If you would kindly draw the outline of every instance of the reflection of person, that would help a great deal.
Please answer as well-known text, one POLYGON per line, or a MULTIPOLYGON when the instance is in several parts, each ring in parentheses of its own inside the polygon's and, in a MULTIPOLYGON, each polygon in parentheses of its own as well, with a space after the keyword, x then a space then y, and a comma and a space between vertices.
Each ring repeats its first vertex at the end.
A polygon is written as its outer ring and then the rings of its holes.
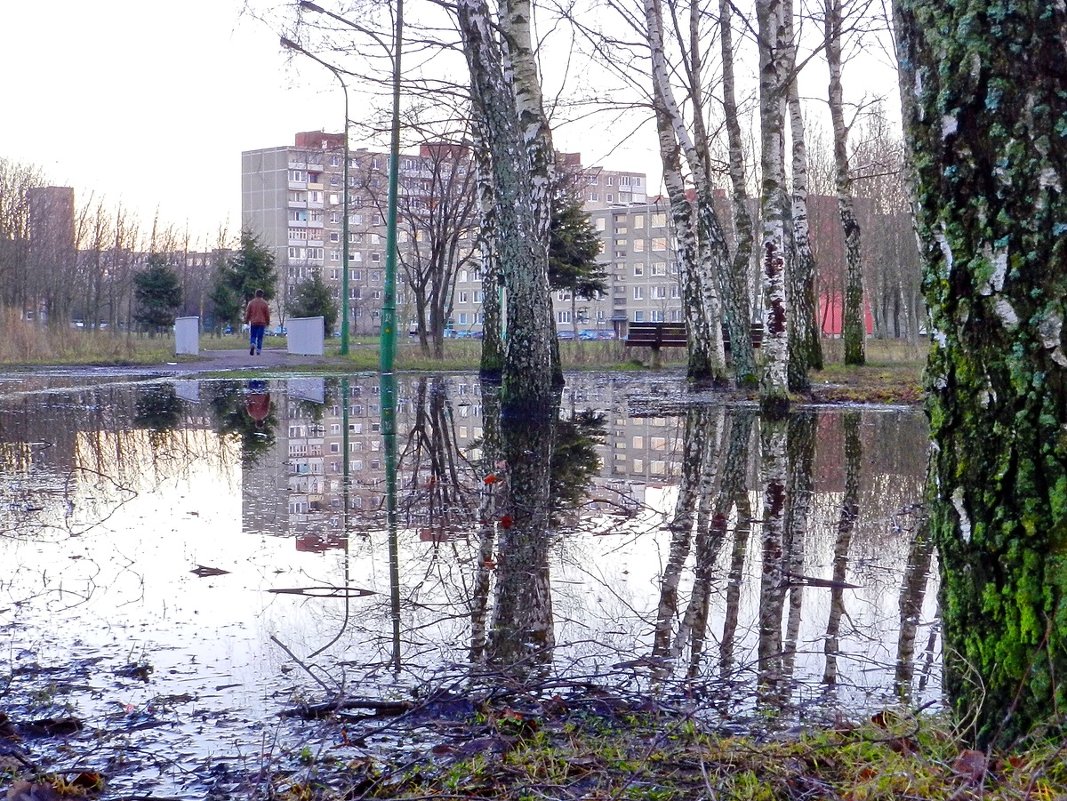
POLYGON ((250 417, 254 420, 257 427, 261 427, 270 410, 270 395, 267 390, 265 382, 259 381, 250 381, 248 388, 248 392, 245 399, 246 410, 250 417))
POLYGON ((264 297, 263 289, 257 289, 254 298, 248 302, 243 320, 250 325, 250 355, 261 353, 265 328, 270 322, 270 308, 264 297))

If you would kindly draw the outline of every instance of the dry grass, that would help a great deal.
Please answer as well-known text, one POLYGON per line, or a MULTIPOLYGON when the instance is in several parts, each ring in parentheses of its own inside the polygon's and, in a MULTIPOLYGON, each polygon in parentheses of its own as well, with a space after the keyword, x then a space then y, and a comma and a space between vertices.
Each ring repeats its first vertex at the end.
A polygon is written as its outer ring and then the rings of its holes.
POLYGON ((51 328, 21 319, 21 315, 11 310, 2 310, 0 314, 0 364, 11 365, 74 364, 151 364, 173 359, 173 340, 167 337, 151 337, 123 332, 92 331, 67 327, 51 328))

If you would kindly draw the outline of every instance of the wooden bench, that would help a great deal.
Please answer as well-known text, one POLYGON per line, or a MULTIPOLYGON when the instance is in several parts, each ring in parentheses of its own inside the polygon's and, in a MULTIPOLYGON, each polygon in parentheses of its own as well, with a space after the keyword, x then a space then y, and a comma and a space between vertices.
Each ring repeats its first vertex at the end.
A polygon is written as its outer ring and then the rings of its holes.
POLYGON ((685 323, 651 322, 629 322, 624 343, 626 347, 649 347, 653 352, 652 367, 658 367, 660 362, 659 352, 662 347, 686 347, 688 343, 685 323))
MULTIPOLYGON (((759 349, 762 344, 764 330, 762 321, 751 322, 750 333, 750 337, 753 349, 759 349)), ((724 348, 728 353, 730 349, 730 341, 729 334, 725 326, 723 326, 723 334, 724 348)))
MULTIPOLYGON (((649 347, 653 353, 653 366, 658 366, 660 349, 666 347, 687 347, 688 341, 685 323, 653 322, 630 322, 624 342, 626 347, 649 347)), ((750 333, 752 346, 755 350, 761 347, 763 336, 763 323, 758 321, 751 324, 750 333)), ((724 325, 723 330, 724 349, 729 353, 730 345, 729 335, 724 325)))

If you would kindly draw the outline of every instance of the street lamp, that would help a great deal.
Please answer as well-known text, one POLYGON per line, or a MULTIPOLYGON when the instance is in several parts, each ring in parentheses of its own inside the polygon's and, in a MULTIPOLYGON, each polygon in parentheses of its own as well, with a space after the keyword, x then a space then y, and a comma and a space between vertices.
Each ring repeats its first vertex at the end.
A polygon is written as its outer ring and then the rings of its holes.
MULTIPOLYGON (((390 165, 386 246, 387 250, 380 335, 380 372, 392 374, 394 367, 396 340, 397 216, 400 127, 400 90, 403 19, 403 0, 396 0, 396 14, 393 47, 392 99, 393 103, 391 124, 390 165)), ((381 46, 388 47, 376 34, 357 24, 308 0, 298 0, 300 9, 324 14, 335 20, 371 37, 381 46)))
POLYGON ((336 67, 321 59, 286 37, 280 37, 281 46, 306 56, 329 70, 341 85, 344 95, 343 162, 343 183, 342 202, 343 206, 342 223, 342 262, 343 266, 341 280, 341 334, 340 355, 348 355, 349 351, 349 174, 349 146, 348 142, 349 102, 347 85, 336 67))

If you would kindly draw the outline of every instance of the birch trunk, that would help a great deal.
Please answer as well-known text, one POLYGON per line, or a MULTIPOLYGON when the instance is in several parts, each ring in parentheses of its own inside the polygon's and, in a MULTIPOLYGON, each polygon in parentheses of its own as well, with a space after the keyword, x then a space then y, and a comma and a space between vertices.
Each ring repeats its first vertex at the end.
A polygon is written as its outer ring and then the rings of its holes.
MULTIPOLYGON (((537 241, 543 245, 547 264, 552 213, 551 206, 551 188, 554 184, 555 156, 550 127, 544 108, 532 28, 533 8, 530 0, 501 0, 499 12, 505 79, 512 86, 520 130, 528 156, 537 241)), ((545 314, 550 322, 550 354, 553 386, 562 386, 564 382, 546 268, 543 302, 545 314)))
MULTIPOLYGON (((812 248, 807 204, 808 194, 808 161, 804 123, 800 102, 797 77, 794 73, 788 87, 788 105, 792 146, 792 193, 793 259, 790 282, 791 311, 789 340, 789 388, 795 392, 809 388, 808 369, 822 369, 823 365, 820 331, 817 325, 817 311, 815 286, 816 264, 812 248)), ((796 47, 792 22, 792 8, 787 13, 789 37, 793 55, 791 60, 795 63, 796 47)))
POLYGON ((751 312, 749 274, 753 242, 753 225, 747 206, 748 196, 743 143, 737 108, 733 65, 732 4, 730 0, 720 0, 720 37, 722 56, 724 120, 728 138, 729 166, 732 189, 732 202, 736 242, 734 256, 726 278, 723 282, 722 301, 726 328, 731 342, 731 362, 735 380, 739 386, 755 386, 758 382, 755 355, 750 336, 751 312))
MULTIPOLYGON (((721 382, 727 377, 721 327, 721 311, 718 288, 719 274, 727 258, 725 238, 711 202, 711 192, 706 168, 688 131, 671 87, 664 46, 662 12, 659 0, 643 0, 652 65, 653 93, 661 156, 674 224, 689 342, 688 376, 691 380, 721 382), (694 183, 696 204, 689 200, 682 171, 681 159, 683 152, 694 183)), ((699 96, 692 92, 695 118, 703 114, 699 96)))
POLYGON ((1067 696, 1067 445, 1067 357, 1065 353, 1067 174, 1063 145, 1067 122, 1067 10, 1062 3, 1027 0, 1006 4, 984 0, 896 0, 900 65, 912 101, 905 105, 905 127, 915 166, 917 223, 923 247, 923 285, 934 331, 926 375, 932 441, 931 534, 939 550, 946 661, 945 683, 959 719, 974 722, 971 732, 978 744, 1006 745, 1048 722, 1044 735, 1062 737, 1067 696))
POLYGON ((842 333, 844 348, 844 362, 848 365, 861 365, 865 363, 865 324, 863 304, 863 280, 860 224, 855 213, 847 148, 848 130, 844 118, 841 76, 841 27, 842 23, 841 0, 825 0, 825 48, 829 71, 829 107, 834 135, 835 183, 844 237, 846 261, 846 279, 842 333))
POLYGON ((760 73, 761 160, 762 170, 761 214, 763 223, 762 248, 762 274, 764 309, 764 366, 760 389, 761 406, 767 415, 785 415, 789 405, 788 384, 788 304, 786 282, 790 261, 785 232, 784 127, 786 92, 790 70, 789 59, 790 48, 785 36, 781 0, 756 0, 758 30, 760 73))
POLYGON ((481 254, 482 274, 482 286, 483 336, 480 363, 480 375, 485 380, 499 382, 502 376, 504 357, 504 346, 500 297, 502 284, 496 252, 497 244, 497 230, 495 196, 493 189, 493 171, 491 155, 484 122, 475 104, 472 108, 472 127, 474 139, 474 162, 477 173, 476 186, 479 217, 478 246, 481 254))
POLYGON ((507 294, 507 337, 502 375, 502 408, 504 413, 534 417, 544 415, 551 408, 552 382, 551 346, 554 332, 549 306, 547 271, 547 240, 539 236, 541 225, 538 218, 536 193, 529 162, 528 142, 521 131, 514 92, 505 77, 501 48, 493 36, 494 25, 485 0, 461 0, 457 5, 458 22, 471 75, 473 98, 484 124, 492 168, 496 221, 496 251, 507 294))

